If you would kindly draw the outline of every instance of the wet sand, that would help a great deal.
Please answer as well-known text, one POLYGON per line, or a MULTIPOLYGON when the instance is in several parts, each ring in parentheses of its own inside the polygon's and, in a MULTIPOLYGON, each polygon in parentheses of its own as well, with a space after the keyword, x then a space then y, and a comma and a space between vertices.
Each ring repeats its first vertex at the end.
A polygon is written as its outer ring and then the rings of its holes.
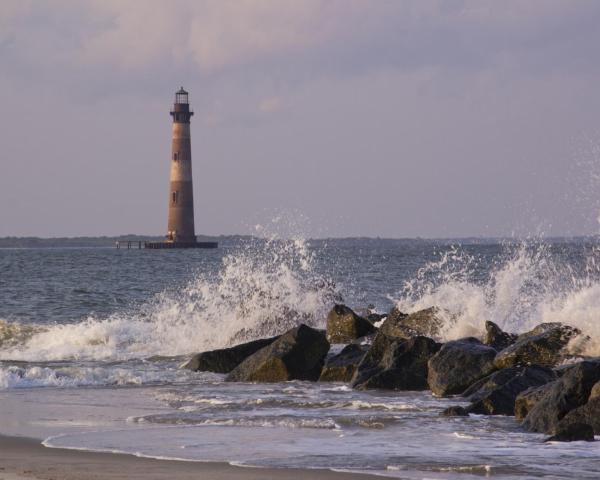
POLYGON ((217 463, 189 462, 151 459, 122 454, 100 453, 43 447, 39 440, 27 438, 0 436, 0 480, 17 480, 28 479, 51 480, 127 480, 131 479, 152 480, 180 479, 185 480, 263 480, 267 479, 282 480, 322 479, 327 480, 345 479, 360 480, 374 479, 371 475, 340 473, 324 470, 249 468, 236 467, 225 463, 217 463))

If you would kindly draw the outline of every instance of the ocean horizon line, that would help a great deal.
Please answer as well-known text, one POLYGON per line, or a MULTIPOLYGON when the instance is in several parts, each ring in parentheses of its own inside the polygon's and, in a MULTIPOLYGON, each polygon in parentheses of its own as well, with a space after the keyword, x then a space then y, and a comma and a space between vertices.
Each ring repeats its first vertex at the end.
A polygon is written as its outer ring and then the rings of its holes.
MULTIPOLYGON (((331 241, 341 242, 348 241, 402 242, 410 243, 414 242, 453 243, 457 242, 463 244, 499 243, 548 242, 552 243, 581 242, 597 240, 600 234, 592 235, 553 235, 549 236, 539 235, 487 236, 463 236, 429 237, 422 236, 410 237, 354 236, 302 237, 308 241, 324 242, 331 241)), ((130 241, 134 242, 159 241, 164 239, 164 235, 122 234, 120 235, 104 235, 94 236, 90 235, 54 237, 50 236, 10 236, 0 237, 0 248, 28 248, 51 247, 92 247, 113 246, 117 242, 130 241)), ((272 237, 244 234, 226 234, 212 235, 201 234, 197 235, 199 241, 237 242, 244 241, 286 240, 298 239, 298 236, 282 236, 272 237)))

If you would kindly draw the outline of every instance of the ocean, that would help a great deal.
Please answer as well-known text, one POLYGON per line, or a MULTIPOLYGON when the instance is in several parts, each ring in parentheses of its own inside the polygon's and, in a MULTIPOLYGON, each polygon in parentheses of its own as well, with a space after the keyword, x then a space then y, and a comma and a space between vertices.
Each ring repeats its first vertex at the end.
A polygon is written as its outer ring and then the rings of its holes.
POLYGON ((559 321, 578 327, 592 338, 585 353, 600 357, 600 243, 592 239, 539 241, 334 239, 314 240, 295 238, 228 242, 216 250, 151 250, 92 248, 0 249, 0 434, 42 437, 46 446, 130 453, 142 456, 197 461, 222 461, 244 466, 327 468, 411 479, 502 478, 597 478, 600 464, 600 443, 545 444, 541 435, 524 432, 512 417, 439 417, 441 409, 461 403, 461 398, 437 398, 426 392, 354 391, 342 383, 289 382, 278 384, 226 384, 220 374, 190 372, 179 367, 194 353, 280 333, 302 322, 323 329, 327 313, 334 303, 345 303, 360 312, 369 308, 383 314, 395 305, 406 313, 436 305, 445 311, 441 340, 482 335, 485 320, 492 320, 509 332, 523 332, 542 322, 559 321))

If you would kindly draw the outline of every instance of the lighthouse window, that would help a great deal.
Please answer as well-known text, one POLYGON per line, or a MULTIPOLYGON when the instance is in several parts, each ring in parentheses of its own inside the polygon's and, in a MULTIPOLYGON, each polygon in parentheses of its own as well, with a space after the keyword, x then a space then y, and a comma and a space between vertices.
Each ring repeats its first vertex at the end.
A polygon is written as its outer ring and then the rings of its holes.
POLYGON ((177 204, 178 202, 178 191, 173 191, 172 194, 172 200, 173 204, 177 204))
POLYGON ((173 159, 174 161, 178 161, 178 152, 175 152, 173 155, 173 159))

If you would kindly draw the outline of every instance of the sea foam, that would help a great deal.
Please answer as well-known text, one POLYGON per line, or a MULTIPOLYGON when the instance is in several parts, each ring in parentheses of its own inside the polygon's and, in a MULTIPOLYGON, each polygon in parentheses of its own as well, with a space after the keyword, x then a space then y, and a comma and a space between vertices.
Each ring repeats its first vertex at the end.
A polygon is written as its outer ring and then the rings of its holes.
POLYGON ((595 246, 586 247, 578 266, 574 266, 574 260, 556 252, 558 247, 542 242, 524 242, 517 245, 507 243, 503 257, 496 259, 490 268, 487 278, 476 278, 484 259, 469 254, 459 247, 453 247, 440 253, 438 260, 429 263, 418 271, 416 275, 393 300, 401 311, 410 312, 433 306, 439 307, 443 325, 440 340, 450 340, 468 336, 483 336, 485 321, 491 320, 510 332, 522 333, 543 322, 561 322, 578 328, 592 339, 585 343, 584 355, 600 355, 600 248, 595 246))
POLYGON ((302 322, 312 325, 323 325, 327 310, 338 296, 332 281, 315 273, 313 268, 314 252, 309 249, 306 241, 301 239, 285 241, 273 239, 247 245, 224 257, 218 274, 212 276, 199 272, 194 280, 178 289, 163 292, 144 305, 133 311, 118 312, 106 318, 89 317, 77 323, 45 325, 23 325, 16 322, 0 322, 0 360, 41 361, 72 360, 125 360, 159 355, 174 356, 221 347, 282 332, 302 322))

